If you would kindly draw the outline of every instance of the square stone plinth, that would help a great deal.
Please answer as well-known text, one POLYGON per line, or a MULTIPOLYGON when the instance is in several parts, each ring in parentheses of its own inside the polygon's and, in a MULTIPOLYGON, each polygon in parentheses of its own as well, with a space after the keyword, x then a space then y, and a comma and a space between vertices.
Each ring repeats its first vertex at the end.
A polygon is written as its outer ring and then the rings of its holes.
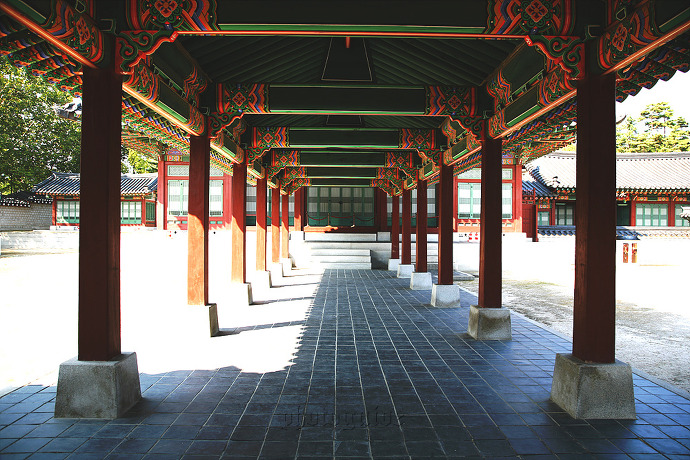
POLYGON ((555 364, 552 384, 551 399, 575 419, 636 419, 632 372, 630 365, 617 361, 613 363, 587 363, 575 357, 571 354, 557 354, 555 364))
POLYGON ((449 285, 442 285, 434 284, 432 286, 431 305, 435 307, 460 307, 460 290, 459 286, 453 284, 449 285))
POLYGON ((512 338, 510 309, 504 308, 481 308, 477 306, 470 306, 468 330, 469 335, 478 340, 511 340, 512 338))
POLYGON ((389 259, 388 262, 388 271, 395 271, 397 274, 398 267, 400 264, 400 260, 399 258, 397 259, 389 259))
POLYGON ((185 306, 175 313, 178 324, 184 326, 186 335, 193 336, 200 338, 205 338, 212 337, 218 334, 219 330, 218 309, 216 303, 211 303, 206 305, 189 305, 185 306))
POLYGON ((283 264, 281 263, 272 263, 270 267, 272 286, 274 282, 280 284, 283 277, 283 264))
POLYGON ((397 272, 397 277, 400 278, 410 278, 414 270, 414 265, 412 264, 399 264, 397 272))
POLYGON ((79 361, 77 357, 60 364, 55 405, 55 418, 89 418, 112 419, 120 417, 137 403, 141 398, 141 393, 136 353, 127 353, 119 356, 109 361, 79 361))
POLYGON ((282 258, 281 257, 280 262, 281 263, 283 268, 282 269, 283 276, 290 276, 292 272, 293 263, 291 258, 282 258))
POLYGON ((256 271, 253 276, 251 283, 251 287, 253 292, 265 291, 271 288, 272 285, 271 280, 271 271, 256 271))
POLYGON ((230 299, 232 299, 234 303, 241 305, 251 305, 253 301, 252 285, 249 283, 230 283, 229 289, 230 299))
POLYGON ((410 285, 410 289, 415 290, 427 290, 432 289, 432 278, 431 273, 427 272, 414 272, 411 274, 410 285))

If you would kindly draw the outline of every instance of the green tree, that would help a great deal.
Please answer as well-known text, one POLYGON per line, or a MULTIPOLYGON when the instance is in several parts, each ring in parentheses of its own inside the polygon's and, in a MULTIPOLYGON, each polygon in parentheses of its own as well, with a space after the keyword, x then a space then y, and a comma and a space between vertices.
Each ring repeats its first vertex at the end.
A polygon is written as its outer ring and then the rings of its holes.
POLYGON ((80 124, 62 119, 55 114, 54 108, 65 104, 73 98, 40 78, 29 74, 24 69, 18 69, 8 62, 5 57, 0 57, 0 193, 5 194, 29 189, 39 182, 45 179, 53 172, 78 172, 80 161, 80 124))
POLYGON ((130 171, 137 174, 146 173, 156 172, 158 166, 157 161, 149 157, 142 154, 137 151, 132 149, 127 148, 127 156, 128 172, 130 171))
POLYGON ((617 133, 617 151, 622 152, 679 152, 690 151, 690 130, 685 119, 681 117, 674 117, 674 112, 668 103, 662 102, 648 105, 641 113, 639 118, 629 118, 618 126, 617 133))

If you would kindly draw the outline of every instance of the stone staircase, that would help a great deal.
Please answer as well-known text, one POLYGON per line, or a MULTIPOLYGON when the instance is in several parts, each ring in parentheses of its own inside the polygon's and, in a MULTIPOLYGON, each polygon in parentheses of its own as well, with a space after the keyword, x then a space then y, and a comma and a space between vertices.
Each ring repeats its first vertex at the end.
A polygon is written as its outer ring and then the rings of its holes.
MULTIPOLYGON (((330 247, 322 248, 314 248, 312 243, 310 250, 310 256, 311 262, 315 267, 337 269, 372 269, 371 254, 371 249, 365 249, 337 248, 330 247)), ((325 244, 320 242, 319 246, 325 244)))

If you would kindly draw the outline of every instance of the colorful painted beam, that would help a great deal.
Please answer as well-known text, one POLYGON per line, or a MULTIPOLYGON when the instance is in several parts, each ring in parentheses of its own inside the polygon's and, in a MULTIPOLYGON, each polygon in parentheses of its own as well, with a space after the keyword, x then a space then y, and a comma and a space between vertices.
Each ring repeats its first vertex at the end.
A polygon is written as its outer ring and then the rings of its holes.
POLYGON ((438 148, 439 137, 436 130, 428 129, 341 128, 273 127, 253 127, 251 133, 251 138, 249 144, 252 148, 268 149, 273 148, 281 149, 290 148, 370 148, 393 149, 414 149, 422 151, 438 148))

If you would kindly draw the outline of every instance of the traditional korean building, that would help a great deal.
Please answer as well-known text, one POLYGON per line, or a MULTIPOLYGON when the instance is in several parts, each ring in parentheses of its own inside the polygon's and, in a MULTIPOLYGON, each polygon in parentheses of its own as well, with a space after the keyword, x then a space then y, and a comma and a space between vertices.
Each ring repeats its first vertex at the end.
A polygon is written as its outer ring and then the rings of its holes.
MULTIPOLYGON (((690 204, 690 155, 686 151, 677 153, 620 153, 616 155, 616 222, 618 226, 657 227, 690 227, 690 223, 680 217, 683 207, 690 204)), ((529 194, 534 192, 537 208, 538 227, 555 226, 575 226, 576 180, 576 156, 574 152, 556 152, 526 163, 523 181, 523 191, 529 194)))
MULTIPOLYGON (((152 174, 121 174, 120 222, 122 226, 156 227, 156 199, 158 176, 153 172, 152 174)), ((53 174, 48 178, 35 186, 32 192, 49 196, 52 201, 52 214, 51 225, 60 227, 65 226, 80 226, 80 174, 76 173, 53 173, 53 174)))

